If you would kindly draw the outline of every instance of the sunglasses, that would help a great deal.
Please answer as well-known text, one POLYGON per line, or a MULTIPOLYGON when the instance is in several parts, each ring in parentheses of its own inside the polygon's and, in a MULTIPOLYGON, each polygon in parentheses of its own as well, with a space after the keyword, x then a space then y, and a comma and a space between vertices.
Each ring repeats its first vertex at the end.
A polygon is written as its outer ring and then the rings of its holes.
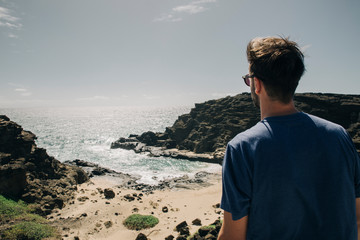
POLYGON ((242 77, 244 81, 244 83, 248 86, 250 86, 250 79, 256 77, 253 75, 246 74, 248 75, 242 76, 242 77))

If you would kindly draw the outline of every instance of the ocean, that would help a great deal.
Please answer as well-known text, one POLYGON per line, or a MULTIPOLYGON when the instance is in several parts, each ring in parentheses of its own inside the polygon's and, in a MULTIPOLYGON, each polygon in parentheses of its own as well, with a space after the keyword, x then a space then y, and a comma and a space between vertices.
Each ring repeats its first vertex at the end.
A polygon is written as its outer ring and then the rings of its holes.
POLYGON ((190 177, 199 171, 214 172, 220 172, 221 165, 186 160, 161 157, 150 157, 145 154, 136 154, 132 151, 120 149, 110 149, 111 143, 121 137, 127 137, 131 134, 140 134, 147 131, 163 132, 166 127, 172 126, 177 117, 190 111, 191 107, 185 106, 183 107, 89 107, 77 108, 73 107, 61 108, 16 108, 0 109, 0 115, 6 115, 13 121, 22 126, 24 130, 32 131, 37 137, 36 143, 38 147, 45 148, 48 154, 63 162, 69 160, 79 159, 98 164, 107 168, 139 177, 138 183, 156 184, 161 180, 186 175, 190 177))

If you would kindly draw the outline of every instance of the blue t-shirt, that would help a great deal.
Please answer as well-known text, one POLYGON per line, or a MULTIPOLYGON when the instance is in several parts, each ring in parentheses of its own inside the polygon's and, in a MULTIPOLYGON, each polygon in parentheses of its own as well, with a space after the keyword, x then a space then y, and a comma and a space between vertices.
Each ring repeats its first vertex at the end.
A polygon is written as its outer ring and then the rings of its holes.
POLYGON ((233 139, 228 144, 223 164, 223 191, 221 205, 222 209, 232 214, 233 221, 248 215, 247 240, 288 240, 292 239, 305 240, 320 240, 325 239, 348 240, 357 239, 356 210, 355 202, 356 197, 360 197, 360 159, 351 139, 345 130, 340 126, 325 120, 305 113, 300 112, 291 115, 266 118, 250 129, 239 134, 233 139))

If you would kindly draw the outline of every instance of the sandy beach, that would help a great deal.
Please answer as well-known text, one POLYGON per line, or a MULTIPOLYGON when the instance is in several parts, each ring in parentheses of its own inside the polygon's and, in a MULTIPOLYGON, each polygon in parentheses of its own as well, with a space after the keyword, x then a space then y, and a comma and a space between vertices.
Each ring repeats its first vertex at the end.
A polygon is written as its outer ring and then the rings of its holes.
POLYGON ((79 185, 73 201, 69 203, 61 210, 56 210, 48 217, 53 224, 58 227, 64 239, 102 239, 108 239, 135 240, 138 234, 142 233, 152 240, 162 240, 172 234, 175 238, 179 235, 174 229, 181 222, 186 221, 189 226, 191 234, 195 233, 200 226, 194 226, 191 222, 197 218, 201 220, 201 225, 209 225, 222 216, 222 211, 216 205, 220 203, 221 195, 221 174, 214 174, 208 182, 210 186, 185 185, 172 189, 156 190, 146 193, 118 186, 116 177, 105 176, 92 178, 89 182, 79 185), (159 222, 155 227, 138 231, 134 230, 129 230, 123 225, 123 221, 133 213, 137 213, 145 215, 152 215, 158 218, 159 222), (115 194, 114 198, 105 198, 103 191, 107 188, 111 188, 115 194))

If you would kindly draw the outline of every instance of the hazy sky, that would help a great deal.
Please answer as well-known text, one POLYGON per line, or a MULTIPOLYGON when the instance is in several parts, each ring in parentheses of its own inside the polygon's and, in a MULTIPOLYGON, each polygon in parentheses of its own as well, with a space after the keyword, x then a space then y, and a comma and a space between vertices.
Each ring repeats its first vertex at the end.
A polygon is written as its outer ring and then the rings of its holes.
POLYGON ((301 81, 297 92, 323 92, 360 94, 360 0, 171 0, 0 0, 0 107, 65 106, 84 106, 185 105, 248 91, 241 78, 248 70, 245 51, 248 41, 257 36, 288 36, 299 43, 305 51, 307 72, 301 81))

